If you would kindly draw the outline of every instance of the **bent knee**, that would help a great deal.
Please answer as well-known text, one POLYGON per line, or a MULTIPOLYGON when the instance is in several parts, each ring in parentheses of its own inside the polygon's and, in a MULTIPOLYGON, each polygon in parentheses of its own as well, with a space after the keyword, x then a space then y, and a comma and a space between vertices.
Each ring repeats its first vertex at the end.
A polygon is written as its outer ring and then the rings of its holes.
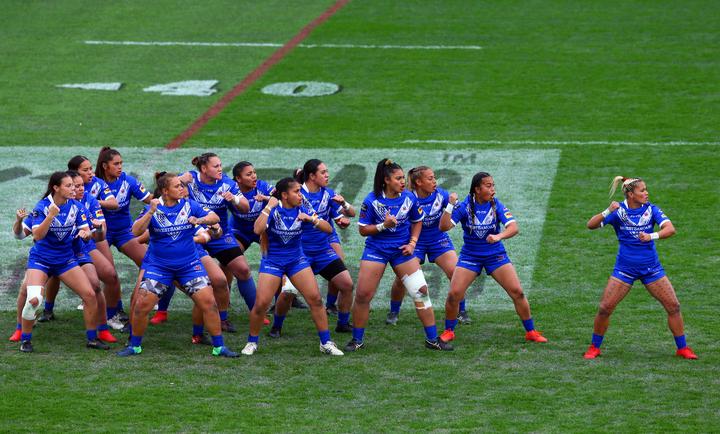
POLYGON ((667 310, 668 315, 672 316, 681 314, 680 313, 680 306, 679 302, 675 302, 665 306, 666 312, 667 310))

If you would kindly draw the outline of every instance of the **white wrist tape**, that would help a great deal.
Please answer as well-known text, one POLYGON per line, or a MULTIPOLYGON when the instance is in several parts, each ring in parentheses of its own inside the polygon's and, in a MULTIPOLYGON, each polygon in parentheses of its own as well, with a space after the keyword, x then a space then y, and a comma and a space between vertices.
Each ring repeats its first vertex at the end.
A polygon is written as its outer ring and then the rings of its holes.
POLYGON ((35 320, 39 311, 44 308, 43 302, 44 300, 42 294, 42 286, 36 285, 28 285, 26 292, 26 301, 21 314, 22 318, 29 321, 35 320), (37 299, 37 305, 33 306, 29 301, 33 299, 37 299))
POLYGON ((454 204, 448 203, 445 208, 444 211, 445 213, 452 214, 452 213, 454 209, 454 204))
POLYGON ((608 216, 612 211, 611 212, 610 208, 606 208, 601 214, 604 218, 608 216))
POLYGON ((385 223, 380 223, 375 226, 378 232, 381 232, 385 230, 386 228, 384 224, 385 223))
POLYGON ((659 238, 659 234, 658 232, 654 232, 650 234, 650 239, 653 240, 658 240, 659 238))
POLYGON ((240 194, 234 196, 233 201, 235 205, 239 205, 240 203, 241 197, 240 199, 241 193, 238 193, 240 194))
POLYGON ((343 210, 347 210, 346 211, 351 208, 351 204, 347 203, 349 202, 344 202, 342 205, 343 210))

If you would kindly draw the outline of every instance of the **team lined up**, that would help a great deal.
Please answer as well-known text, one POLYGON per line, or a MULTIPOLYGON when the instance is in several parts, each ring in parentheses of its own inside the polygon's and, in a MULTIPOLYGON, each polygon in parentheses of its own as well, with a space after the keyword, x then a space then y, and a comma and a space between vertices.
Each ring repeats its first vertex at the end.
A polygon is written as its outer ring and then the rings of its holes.
MULTIPOLYGON (((482 171, 473 177, 465 200, 438 187, 432 168, 423 165, 409 170, 407 182, 402 167, 387 158, 378 162, 372 189, 363 202, 358 221, 360 234, 366 238, 355 292, 335 227, 347 228, 356 213, 352 205, 328 188, 329 170, 321 160, 309 159, 301 170, 271 186, 259 179, 251 163, 236 163, 232 179, 223 173, 221 158, 210 152, 192 159, 196 169, 178 175, 164 172, 156 174, 156 190, 151 195, 140 182, 124 172, 120 152, 103 147, 94 172, 89 159, 77 155, 67 164, 71 171, 53 173, 45 193, 30 215, 19 209, 13 230, 19 237, 32 234, 35 242, 30 252, 26 276, 18 297, 18 328, 10 339, 21 341, 21 351, 32 352, 32 329, 37 313, 50 320, 59 279, 82 298, 88 348, 107 349, 115 341, 107 324, 119 325, 123 317, 121 292, 110 248, 111 244, 139 265, 139 274, 126 327, 130 341, 118 356, 140 355, 149 312, 159 303, 153 323, 165 322, 170 298, 176 286, 194 301, 192 343, 212 345, 212 355, 228 357, 239 356, 225 346, 222 333, 236 330, 227 317, 233 276, 250 312, 248 340, 241 354, 254 355, 270 303, 276 298, 271 337, 280 337, 284 318, 297 292, 304 296, 317 330, 322 354, 344 354, 330 338, 327 311, 337 310, 336 332, 353 334, 344 351, 356 351, 365 347, 365 330, 372 300, 388 263, 396 274, 387 324, 395 324, 403 294, 411 296, 425 333, 426 348, 451 351, 458 319, 465 319, 464 294, 483 269, 504 288, 513 301, 529 341, 547 342, 535 328, 528 302, 502 241, 518 234, 518 224, 508 209, 496 198, 493 177, 482 171), (428 288, 420 265, 428 260, 437 264, 450 279, 444 330, 439 336, 428 288), (243 252, 258 242, 262 253, 256 286, 243 252), (459 223, 463 229, 463 245, 458 256, 446 232, 459 223), (134 221, 129 213, 131 196, 147 205, 134 221), (327 309, 323 304, 316 278, 318 274, 328 281, 327 309)), ((584 357, 597 357, 611 311, 639 278, 667 309, 670 327, 678 346, 678 355, 691 359, 697 356, 686 346, 678 302, 657 258, 653 240, 674 234, 671 222, 649 201, 641 179, 623 185, 626 202, 615 204, 588 222, 590 228, 613 224, 620 242, 618 261, 600 305, 591 347, 584 357), (656 223, 663 229, 658 233, 648 233, 656 223), (650 261, 657 265, 650 273, 646 267, 650 261)))

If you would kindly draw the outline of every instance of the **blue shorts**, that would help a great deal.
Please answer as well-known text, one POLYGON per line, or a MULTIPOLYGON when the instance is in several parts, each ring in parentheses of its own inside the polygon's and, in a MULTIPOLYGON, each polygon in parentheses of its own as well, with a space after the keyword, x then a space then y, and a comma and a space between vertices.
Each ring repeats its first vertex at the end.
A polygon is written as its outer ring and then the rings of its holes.
POLYGON ((231 233, 224 233, 222 237, 217 239, 213 239, 204 245, 205 249, 212 256, 214 256, 218 253, 222 251, 234 248, 239 248, 238 243, 231 233))
POLYGON ((56 263, 47 261, 32 252, 30 252, 27 263, 27 269, 36 269, 42 271, 49 276, 59 276, 71 269, 78 266, 78 263, 74 255, 63 262, 56 263))
POLYGON ((208 252, 207 252, 202 244, 200 244, 196 243, 196 250, 198 254, 198 257, 201 259, 206 256, 209 256, 208 252))
POLYGON ((414 251, 414 255, 419 259, 422 265, 425 261, 425 257, 433 264, 437 258, 449 251, 454 251, 454 245, 449 237, 444 237, 432 243, 418 243, 414 251))
POLYGON ((331 244, 335 243, 340 244, 341 244, 338 234, 336 231, 333 231, 332 233, 328 235, 328 242, 331 244))
POLYGON ((336 260, 341 259, 332 247, 329 247, 325 250, 314 252, 310 252, 304 249, 304 253, 309 263, 312 268, 313 274, 317 275, 326 267, 331 263, 336 260))
POLYGON ((666 275, 665 271, 659 262, 649 266, 644 266, 640 267, 636 266, 629 266, 621 265, 616 263, 615 267, 611 276, 630 285, 633 285, 634 281, 639 279, 642 283, 646 285, 658 280, 666 275))
POLYGON ((404 255, 401 249, 397 247, 392 247, 392 251, 378 249, 374 247, 371 247, 366 245, 362 255, 361 261, 362 260, 377 262, 385 264, 390 263, 390 265, 394 267, 417 258, 413 255, 404 255))
POLYGON ((118 231, 112 231, 108 230, 106 234, 106 240, 110 246, 114 245, 118 250, 125 244, 131 240, 136 237, 132 233, 130 228, 125 228, 118 231))
POLYGON ((195 259, 188 264, 180 267, 175 266, 171 267, 144 261, 141 268, 144 272, 143 279, 152 279, 168 286, 172 285, 173 281, 177 281, 181 286, 194 279, 201 277, 207 277, 207 273, 199 259, 195 259))
POLYGON ((260 262, 259 273, 264 273, 274 275, 280 277, 284 275, 290 277, 303 270, 310 267, 310 265, 304 255, 299 257, 294 257, 287 259, 271 258, 263 257, 260 262))
POLYGON ((498 268, 506 264, 510 264, 511 262, 506 253, 504 252, 486 256, 473 256, 461 253, 458 260, 457 267, 461 267, 474 272, 479 275, 484 268, 487 274, 490 275, 498 268))
POLYGON ((247 250, 254 242, 259 244, 260 240, 259 236, 253 233, 251 234, 235 229, 233 229, 233 234, 237 240, 242 246, 243 250, 247 250))

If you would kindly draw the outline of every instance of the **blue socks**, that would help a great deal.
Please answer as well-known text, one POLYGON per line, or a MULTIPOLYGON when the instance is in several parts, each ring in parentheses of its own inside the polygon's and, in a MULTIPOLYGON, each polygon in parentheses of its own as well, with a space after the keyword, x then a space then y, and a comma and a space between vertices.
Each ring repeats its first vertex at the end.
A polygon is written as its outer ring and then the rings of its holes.
POLYGON ((202 324, 200 325, 193 324, 192 329, 192 335, 195 336, 200 336, 202 335, 204 331, 204 327, 202 324))
POLYGON ((318 335, 322 344, 324 345, 326 343, 330 340, 330 334, 329 330, 318 331, 318 335))
POLYGON ((31 340, 32 336, 32 333, 22 333, 21 336, 21 341, 26 341, 31 340))
POLYGON ((457 325, 458 321, 457 319, 451 320, 446 319, 445 322, 445 327, 446 331, 448 329, 454 331, 454 330, 457 325))
POLYGON ((98 324, 97 331, 102 331, 109 330, 107 323, 99 325, 98 324))
POLYGON ((222 335, 219 335, 215 336, 211 336, 212 344, 213 347, 220 347, 224 346, 223 336, 222 335))
POLYGON ((45 301, 44 306, 44 310, 47 311, 53 311, 54 307, 54 301, 45 301))
POLYGON ((20 330, 22 329, 22 325, 21 323, 17 323, 16 326, 16 330, 20 330))
POLYGON ((687 346, 686 342, 686 338, 684 334, 679 336, 674 336, 675 342, 678 349, 681 349, 686 347, 687 346))
POLYGON ((530 318, 526 320, 522 320, 523 327, 524 327, 526 331, 530 331, 534 330, 534 323, 532 318, 530 318))
POLYGON ((466 311, 466 301, 464 298, 460 301, 459 306, 459 311, 463 312, 466 311))
POLYGON ((86 330, 86 334, 87 338, 88 341, 92 341, 97 339, 97 330, 93 329, 94 330, 86 330))
POLYGON ((172 298, 175 292, 175 288, 173 284, 163 295, 158 302, 158 311, 162 311, 165 312, 167 311, 170 304, 172 298))
POLYGON ((123 310, 123 304, 122 299, 119 299, 119 300, 116 307, 117 310, 123 310))
POLYGON ((117 312, 117 308, 115 307, 109 307, 109 305, 106 309, 106 312, 108 320, 113 318, 117 312))
POLYGON ((342 325, 349 324, 350 312, 338 312, 338 319, 337 324, 342 325))
POLYGON ((237 279, 237 283, 238 289, 240 294, 244 300, 248 308, 248 310, 252 310, 254 306, 256 297, 256 288, 254 280, 252 278, 244 280, 237 279))
POLYGON ((281 329, 283 325, 283 323, 286 317, 285 315, 279 316, 281 315, 274 315, 273 324, 272 323, 272 328, 277 329, 281 329))
POLYGON ((602 335, 598 335, 593 333, 592 338, 592 345, 597 348, 601 348, 600 347, 603 341, 604 336, 602 335))
POLYGON ((248 335, 248 340, 246 340, 250 343, 256 343, 256 345, 259 341, 259 336, 248 335))
POLYGON ((365 328, 356 328, 354 327, 352 331, 352 336, 354 340, 361 342, 363 341, 364 333, 365 328))
POLYGON ((433 325, 425 327, 424 328, 427 340, 432 341, 436 339, 437 339, 437 329, 436 325, 433 324, 433 325))
POLYGON ((136 336, 131 334, 130 341, 130 346, 135 347, 140 347, 143 337, 141 336, 136 336))
POLYGON ((394 313, 398 313, 400 312, 400 308, 402 304, 402 301, 392 301, 391 299, 390 306, 390 311, 394 313))
POLYGON ((228 312, 226 311, 219 311, 220 320, 222 321, 226 321, 228 317, 228 312))
POLYGON ((338 296, 330 293, 328 293, 327 296, 326 303, 326 307, 330 307, 335 305, 337 301, 338 296))

